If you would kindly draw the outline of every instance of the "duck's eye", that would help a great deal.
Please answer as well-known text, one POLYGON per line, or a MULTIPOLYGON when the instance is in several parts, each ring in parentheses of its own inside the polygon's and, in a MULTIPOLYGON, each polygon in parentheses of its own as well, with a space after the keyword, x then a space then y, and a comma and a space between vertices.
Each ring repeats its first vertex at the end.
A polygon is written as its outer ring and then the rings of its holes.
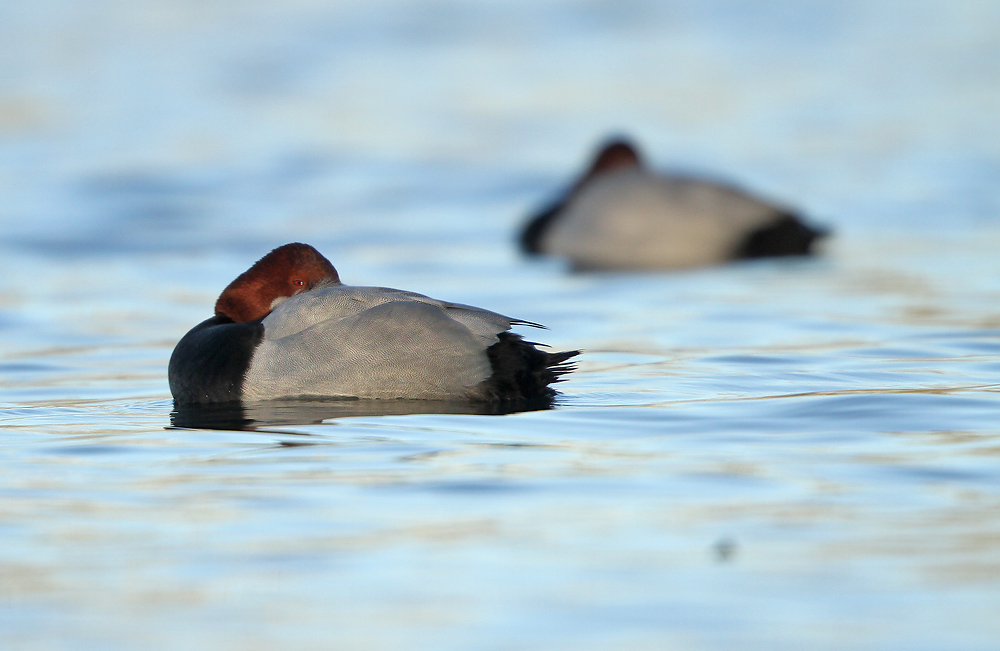
POLYGON ((300 286, 300 287, 305 285, 305 281, 298 279, 292 281, 295 286, 300 286))

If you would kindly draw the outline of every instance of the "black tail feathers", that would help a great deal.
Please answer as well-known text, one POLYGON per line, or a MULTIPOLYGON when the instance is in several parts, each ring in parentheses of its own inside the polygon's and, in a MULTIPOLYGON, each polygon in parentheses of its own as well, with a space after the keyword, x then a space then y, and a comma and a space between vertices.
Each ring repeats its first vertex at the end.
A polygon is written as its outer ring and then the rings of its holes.
POLYGON ((811 254, 815 242, 828 234, 826 230, 807 225, 797 216, 791 213, 780 213, 774 221, 750 233, 742 242, 735 253, 734 258, 740 259, 811 254))
POLYGON ((538 349, 535 344, 525 341, 520 335, 509 332, 498 334, 498 342, 486 349, 493 371, 492 376, 478 387, 483 399, 489 402, 520 402, 551 401, 557 393, 549 385, 561 381, 562 376, 574 370, 575 365, 567 361, 578 355, 580 351, 548 352, 538 349))

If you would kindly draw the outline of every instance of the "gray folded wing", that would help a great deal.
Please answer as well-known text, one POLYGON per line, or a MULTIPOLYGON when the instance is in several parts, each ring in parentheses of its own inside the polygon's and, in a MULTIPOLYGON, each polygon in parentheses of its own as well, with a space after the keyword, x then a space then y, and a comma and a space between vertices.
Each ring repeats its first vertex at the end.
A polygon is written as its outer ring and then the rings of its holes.
POLYGON ((720 262, 728 258, 746 233, 774 218, 780 207, 758 199, 738 189, 714 182, 684 177, 660 177, 641 170, 628 169, 603 175, 590 183, 570 200, 564 212, 542 237, 542 249, 550 253, 566 257, 582 267, 607 268, 680 267, 720 262))
POLYGON ((276 308, 264 321, 265 336, 255 353, 244 386, 244 398, 250 400, 303 395, 346 396, 381 398, 463 398, 467 389, 490 377, 492 367, 485 350, 497 340, 497 335, 509 329, 513 319, 469 306, 443 302, 415 293, 382 288, 335 285, 297 295, 276 308))
POLYGON ((514 319, 480 308, 437 300, 417 293, 394 289, 377 287, 360 287, 337 284, 304 293, 293 297, 276 308, 264 320, 266 339, 278 339, 300 331, 324 321, 346 317, 388 302, 414 302, 435 306, 453 319, 463 324, 484 341, 496 342, 496 335, 509 329, 514 319))

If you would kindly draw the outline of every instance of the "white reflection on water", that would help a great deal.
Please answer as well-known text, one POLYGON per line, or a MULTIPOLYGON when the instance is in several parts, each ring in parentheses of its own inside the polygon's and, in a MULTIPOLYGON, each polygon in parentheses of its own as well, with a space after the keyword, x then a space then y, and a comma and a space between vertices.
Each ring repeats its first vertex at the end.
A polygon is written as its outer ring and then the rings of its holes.
POLYGON ((0 194, 0 454, 0 645, 4 648, 117 648, 994 649, 1000 636, 1000 443, 1000 306, 998 6, 979 2, 679 2, 459 4, 381 2, 9 4, 0 9, 0 194), (358 413, 359 405, 270 405, 240 431, 174 428, 164 368, 176 339, 207 315, 220 289, 273 245, 308 240, 329 256, 347 282, 402 287, 544 323, 553 349, 585 349, 554 410, 487 416, 442 406, 393 404, 400 414, 358 413), (512 248, 516 224, 568 178, 595 140, 617 128, 634 133, 658 164, 709 170, 796 204, 837 231, 820 259, 752 263, 666 275, 568 275, 558 263, 522 261, 512 248))

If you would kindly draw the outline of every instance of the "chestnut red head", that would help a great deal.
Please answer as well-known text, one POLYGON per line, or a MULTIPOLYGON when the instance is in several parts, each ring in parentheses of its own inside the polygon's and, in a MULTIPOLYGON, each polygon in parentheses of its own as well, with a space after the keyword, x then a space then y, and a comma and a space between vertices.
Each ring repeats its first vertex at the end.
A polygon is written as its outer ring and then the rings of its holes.
POLYGON ((617 139, 605 143, 599 151, 585 177, 591 177, 597 174, 627 167, 638 167, 642 165, 640 156, 635 146, 630 142, 624 139, 617 139))
POLYGON ((215 316, 237 322, 247 322, 263 318, 274 308, 276 300, 290 297, 313 288, 320 284, 339 283, 339 276, 333 265, 312 246, 300 243, 290 243, 274 249, 228 285, 218 298, 215 307, 215 316))

